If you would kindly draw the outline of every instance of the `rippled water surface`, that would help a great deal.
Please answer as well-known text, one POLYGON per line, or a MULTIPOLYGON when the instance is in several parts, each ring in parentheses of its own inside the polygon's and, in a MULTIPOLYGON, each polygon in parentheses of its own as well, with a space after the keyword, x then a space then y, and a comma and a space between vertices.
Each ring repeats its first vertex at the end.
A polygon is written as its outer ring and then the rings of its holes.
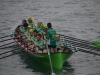
MULTIPOLYGON (((94 40, 99 41, 100 41, 100 0, 0 0, 0 37, 12 33, 13 31, 17 26, 17 25, 21 24, 21 20, 23 19, 27 19, 28 16, 34 16, 36 22, 39 20, 45 23, 51 22, 53 26, 53 27, 58 33, 73 37, 90 41, 94 40)), ((11 57, 0 60, 0 75, 50 75, 51 71, 49 66, 48 68, 43 65, 42 65, 39 63, 35 63, 35 61, 30 59, 32 58, 31 57, 24 53, 22 54, 20 54, 12 56, 11 57)), ((80 52, 76 52, 78 53, 73 54, 73 56, 67 60, 64 64, 63 69, 59 71, 54 69, 54 73, 57 75, 100 75, 100 57, 80 52)), ((7 49, 2 49, 1 48, 0 53, 10 50, 12 50, 15 48, 11 47, 7 49)), ((12 41, 10 40, 11 41, 1 42, 0 45, 2 45, 12 41)), ((2 40, 5 38, 1 38, 0 40, 2 40)), ((10 37, 6 38, 7 39, 10 37)))

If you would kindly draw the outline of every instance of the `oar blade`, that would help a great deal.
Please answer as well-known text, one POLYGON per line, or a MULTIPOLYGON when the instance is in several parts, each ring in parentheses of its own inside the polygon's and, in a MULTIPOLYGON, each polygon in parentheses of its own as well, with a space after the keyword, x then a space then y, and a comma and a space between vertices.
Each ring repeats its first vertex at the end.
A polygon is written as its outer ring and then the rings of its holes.
POLYGON ((99 49, 100 47, 100 42, 94 41, 93 41, 90 43, 98 47, 99 49))

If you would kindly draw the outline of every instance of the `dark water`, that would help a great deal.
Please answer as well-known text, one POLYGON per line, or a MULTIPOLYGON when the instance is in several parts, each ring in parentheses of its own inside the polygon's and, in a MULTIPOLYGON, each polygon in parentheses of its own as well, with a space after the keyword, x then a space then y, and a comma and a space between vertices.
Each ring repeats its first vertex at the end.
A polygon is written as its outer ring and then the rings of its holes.
MULTIPOLYGON (((20 24, 22 19, 27 19, 28 16, 34 16, 36 22, 39 20, 43 22, 44 23, 51 22, 53 26, 53 28, 57 30, 57 32, 62 34, 78 38, 90 41, 94 40, 99 41, 100 41, 100 0, 0 0, 0 37, 11 33, 14 29, 16 26, 20 24)), ((11 57, 0 60, 0 75, 50 75, 50 67, 47 68, 39 63, 35 63, 35 61, 30 59, 32 58, 27 55, 28 54, 18 54, 20 55, 11 56, 11 57)), ((56 75, 100 75, 100 58, 99 56, 95 56, 95 57, 92 55, 79 52, 73 54, 73 56, 67 60, 64 64, 63 69, 59 71, 54 69, 54 73, 56 73, 56 75)), ((3 52, 14 49, 14 48, 10 47, 12 48, 4 49, 0 50, 0 53, 3 52)), ((0 43, 0 45, 10 42, 12 41, 6 41, 8 42, 4 42, 0 43)), ((1 38, 0 40, 2 40, 1 38)))

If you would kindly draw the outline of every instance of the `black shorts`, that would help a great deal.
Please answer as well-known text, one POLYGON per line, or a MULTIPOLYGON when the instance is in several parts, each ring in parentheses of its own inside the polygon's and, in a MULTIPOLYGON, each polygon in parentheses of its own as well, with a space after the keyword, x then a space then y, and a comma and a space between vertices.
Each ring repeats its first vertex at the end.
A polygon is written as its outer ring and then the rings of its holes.
POLYGON ((38 49, 42 51, 45 49, 38 49))
POLYGON ((56 48, 56 46, 48 45, 48 48, 56 48))
POLYGON ((57 48, 57 51, 62 50, 59 48, 57 48))

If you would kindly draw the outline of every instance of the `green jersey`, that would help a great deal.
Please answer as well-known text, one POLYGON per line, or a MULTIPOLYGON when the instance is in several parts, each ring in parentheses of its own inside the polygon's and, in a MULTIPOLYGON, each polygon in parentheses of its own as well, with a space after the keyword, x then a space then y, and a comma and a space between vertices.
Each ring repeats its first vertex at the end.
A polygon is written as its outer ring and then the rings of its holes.
POLYGON ((20 25, 20 28, 21 32, 24 32, 25 29, 23 25, 20 25))
POLYGON ((59 41, 56 41, 56 48, 57 48, 61 49, 60 45, 62 44, 66 45, 64 41, 60 39, 59 41))
POLYGON ((32 40, 36 41, 36 37, 34 35, 30 36, 32 35, 28 36, 28 38, 30 38, 32 40))
POLYGON ((30 33, 26 30, 24 30, 24 34, 25 34, 29 35, 30 33))
POLYGON ((55 37, 56 31, 52 28, 51 28, 47 30, 47 34, 46 35, 47 39, 51 40, 50 41, 50 45, 52 46, 56 46, 56 35, 55 37))
POLYGON ((38 45, 38 50, 42 49, 46 49, 45 48, 44 42, 46 42, 42 39, 38 40, 36 40, 35 43, 40 45, 39 47, 38 45))
POLYGON ((30 26, 34 29, 37 27, 32 23, 28 23, 28 26, 30 26))
POLYGON ((35 29, 41 34, 43 33, 43 29, 42 28, 37 26, 35 29))

